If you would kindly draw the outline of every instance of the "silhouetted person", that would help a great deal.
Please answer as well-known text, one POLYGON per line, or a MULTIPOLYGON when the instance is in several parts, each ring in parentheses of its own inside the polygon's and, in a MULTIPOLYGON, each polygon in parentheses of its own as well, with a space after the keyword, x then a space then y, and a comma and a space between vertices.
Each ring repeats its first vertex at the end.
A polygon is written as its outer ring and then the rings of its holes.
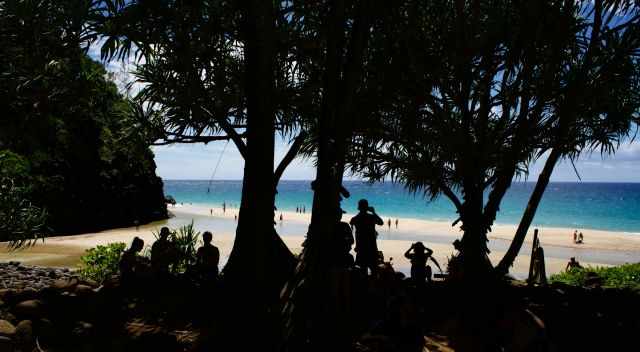
POLYGON ((163 227, 160 231, 159 237, 152 246, 151 251, 151 265, 154 272, 161 276, 166 276, 169 272, 169 265, 176 261, 177 251, 173 243, 170 242, 168 238, 170 234, 168 227, 163 227))
POLYGON ((211 208, 210 211, 210 215, 212 215, 213 210, 211 208))
POLYGON ((575 258, 576 257, 571 257, 569 262, 568 262, 566 266, 565 271, 569 271, 572 269, 581 269, 583 268, 580 264, 575 258))
POLYGON ((581 244, 583 243, 583 233, 581 232, 579 232, 578 237, 578 239, 576 243, 581 244))
POLYGON ((425 247, 422 242, 414 242, 411 246, 404 254, 406 258, 410 260, 411 264, 411 278, 415 284, 422 284, 426 281, 431 281, 432 270, 426 261, 431 260, 441 271, 441 269, 437 261, 432 257, 433 251, 429 248, 425 247))
POLYGON ((577 243, 578 239, 578 231, 576 230, 574 230, 573 237, 573 242, 576 243, 577 243))
POLYGON ((279 221, 282 222, 283 222, 283 214, 281 213, 279 217, 279 221))
POLYGON ((388 224, 388 228, 390 231, 391 227, 391 219, 389 217, 387 224, 388 224))
POLYGON ((203 244, 196 252, 196 263, 198 271, 203 278, 217 278, 219 271, 218 267, 220 256, 219 249, 215 246, 211 244, 212 238, 212 232, 206 231, 202 234, 203 244))
POLYGON ((359 213, 350 220, 351 227, 355 227, 356 233, 356 264, 366 272, 367 268, 371 269, 372 275, 377 268, 378 256, 378 251, 376 241, 377 235, 375 228, 376 225, 383 225, 384 221, 376 214, 374 208, 369 206, 367 199, 361 199, 358 203, 358 207, 359 213))
POLYGON ((398 229, 399 221, 396 217, 395 221, 395 225, 396 229, 398 229))
POLYGON ((296 207, 296 213, 299 213, 299 207, 296 207))
POLYGON ((135 224, 136 231, 139 231, 139 222, 136 218, 136 220, 134 220, 134 226, 135 224))
POLYGON ((303 213, 306 213, 306 206, 303 206, 303 213))
POLYGON ((136 279, 147 272, 147 264, 145 258, 139 256, 138 253, 144 248, 144 241, 138 237, 134 237, 130 247, 122 253, 119 263, 119 268, 121 279, 124 283, 132 283, 136 281, 136 279))
POLYGON ((238 222, 237 221, 237 216, 238 215, 234 214, 234 221, 238 222))
POLYGON ((223 202, 222 206, 223 210, 223 213, 226 213, 226 202, 223 202))
POLYGON ((354 240, 353 234, 350 225, 342 220, 342 216, 345 212, 340 208, 337 215, 337 220, 336 227, 334 231, 334 238, 332 242, 332 256, 334 256, 335 263, 340 267, 351 267, 354 263, 353 257, 350 253, 354 240))

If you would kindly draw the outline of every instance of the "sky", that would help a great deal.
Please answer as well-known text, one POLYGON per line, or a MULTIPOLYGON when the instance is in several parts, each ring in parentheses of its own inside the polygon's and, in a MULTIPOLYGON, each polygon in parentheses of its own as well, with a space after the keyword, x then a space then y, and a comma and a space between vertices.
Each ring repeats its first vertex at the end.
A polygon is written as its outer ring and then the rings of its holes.
MULTIPOLYGON (((157 165, 157 174, 166 180, 241 180, 243 175, 243 160, 235 146, 231 141, 225 149, 225 141, 202 144, 188 144, 152 147, 157 165), (214 169, 220 158, 220 164, 214 176, 214 169)), ((551 182, 640 182, 640 141, 625 141, 614 156, 602 156, 598 153, 583 155, 574 163, 580 179, 569 161, 564 161, 557 165, 551 177, 551 182)), ((310 180, 315 178, 315 170, 313 166, 313 160, 297 158, 291 163, 282 176, 282 180, 310 180)), ((131 77, 128 73, 134 66, 130 63, 126 63, 124 69, 122 64, 111 62, 106 65, 107 69, 116 75, 116 83, 123 89, 123 82, 130 81, 131 77)), ((276 138, 275 157, 276 165, 285 154, 288 149, 288 141, 276 138)), ((540 160, 531 166, 529 176, 525 181, 536 181, 547 157, 543 156, 540 160)), ((99 43, 90 48, 89 55, 99 61, 99 43)), ((356 176, 349 175, 348 179, 360 179, 356 176)), ((134 91, 140 88, 134 86, 134 91)))
MULTIPOLYGON (((164 179, 170 180, 199 179, 210 180, 213 175, 213 180, 238 180, 243 178, 243 159, 231 141, 225 149, 226 142, 214 142, 207 145, 198 144, 163 146, 153 147, 157 168, 157 174, 164 179), (214 169, 222 155, 220 164, 214 176, 214 169)), ((575 164, 582 182, 640 182, 640 141, 628 142, 621 146, 616 155, 603 157, 598 153, 582 156, 575 164)), ((310 180, 315 178, 315 170, 311 159, 295 159, 282 176, 282 180, 310 180)), ((581 182, 572 166, 569 162, 564 161, 555 167, 551 180, 553 182, 581 182)), ((546 158, 544 157, 532 166, 527 181, 536 181, 546 158)), ((286 141, 277 140, 275 151, 276 164, 283 157, 288 148, 286 141)), ((349 179, 358 179, 358 176, 350 176, 349 179)))

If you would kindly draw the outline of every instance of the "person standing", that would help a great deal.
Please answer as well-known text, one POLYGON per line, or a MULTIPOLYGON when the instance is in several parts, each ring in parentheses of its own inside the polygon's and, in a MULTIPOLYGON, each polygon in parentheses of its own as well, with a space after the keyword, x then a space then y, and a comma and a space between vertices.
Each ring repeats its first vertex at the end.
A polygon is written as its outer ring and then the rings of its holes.
POLYGON ((374 208, 370 207, 366 199, 361 199, 358 203, 358 207, 359 213, 350 220, 350 225, 355 228, 356 245, 355 249, 356 253, 356 265, 360 267, 366 274, 366 269, 370 269, 372 274, 376 272, 378 260, 377 235, 375 228, 376 225, 381 226, 384 222, 375 212, 374 208))
POLYGON ((395 222, 395 228, 398 229, 399 221, 396 217, 395 222))
POLYGON ((197 249, 196 256, 196 263, 199 273, 203 279, 217 279, 219 271, 218 267, 220 255, 219 250, 217 247, 211 244, 212 238, 212 233, 208 231, 205 231, 202 236, 203 241, 203 245, 197 249))
POLYGON ((390 231, 391 227, 391 219, 389 217, 387 224, 388 224, 388 228, 390 231))

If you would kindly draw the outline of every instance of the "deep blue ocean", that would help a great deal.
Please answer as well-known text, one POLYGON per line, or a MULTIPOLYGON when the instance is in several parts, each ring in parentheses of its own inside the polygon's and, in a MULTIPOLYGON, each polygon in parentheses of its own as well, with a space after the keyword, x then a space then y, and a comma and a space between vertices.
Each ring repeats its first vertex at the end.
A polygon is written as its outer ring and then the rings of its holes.
MULTIPOLYGON (((640 183, 551 183, 547 188, 532 226, 542 227, 547 226, 632 232, 640 235, 640 183)), ((357 201, 362 198, 366 198, 379 214, 388 217, 411 218, 441 221, 452 221, 456 219, 454 208, 447 198, 441 197, 429 202, 420 194, 413 194, 405 190, 403 186, 389 182, 371 184, 359 181, 345 181, 345 185, 352 197, 343 201, 343 208, 351 213, 356 212, 357 201)), ((206 181, 202 180, 164 180, 165 194, 173 196, 177 202, 191 203, 195 205, 210 205, 218 207, 224 202, 228 205, 239 204, 241 195, 241 181, 233 180, 206 181)), ((518 224, 535 184, 530 182, 514 182, 503 200, 496 222, 500 224, 518 224)), ((280 181, 276 203, 279 210, 295 211, 297 206, 304 207, 310 212, 312 200, 310 181, 280 181)))

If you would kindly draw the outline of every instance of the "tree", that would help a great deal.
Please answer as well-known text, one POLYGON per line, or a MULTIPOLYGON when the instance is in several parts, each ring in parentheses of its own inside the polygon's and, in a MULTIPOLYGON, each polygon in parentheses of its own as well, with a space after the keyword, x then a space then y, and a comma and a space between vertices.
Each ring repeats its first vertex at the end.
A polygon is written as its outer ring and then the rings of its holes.
POLYGON ((145 60, 137 65, 134 75, 144 86, 136 98, 141 121, 149 127, 149 142, 156 144, 189 143, 204 143, 231 139, 245 160, 245 172, 236 239, 225 273, 227 278, 250 278, 259 286, 264 286, 270 277, 272 292, 279 292, 278 284, 292 265, 293 257, 275 231, 273 223, 276 186, 287 165, 295 158, 305 134, 296 126, 299 113, 294 102, 298 93, 288 52, 287 34, 285 30, 288 11, 285 2, 275 5, 263 2, 250 5, 238 2, 205 1, 194 3, 171 1, 161 3, 105 1, 108 14, 95 24, 96 34, 106 38, 102 46, 103 59, 126 58, 134 51, 145 60), (273 152, 275 132, 292 138, 291 148, 275 169, 273 152))
POLYGON ((630 133, 640 120, 640 62, 638 61, 640 53, 639 9, 630 2, 620 1, 600 1, 592 3, 578 2, 574 4, 574 12, 585 14, 583 23, 578 34, 578 44, 572 54, 573 59, 562 71, 564 85, 559 90, 562 98, 557 101, 555 108, 555 123, 548 133, 550 142, 538 151, 538 155, 549 152, 545 163, 510 246, 495 270, 500 274, 506 274, 513 263, 522 245, 555 166, 563 157, 572 161, 584 153, 599 150, 601 154, 612 154, 630 133))
POLYGON ((20 156, 27 162, 27 180, 11 182, 16 187, 29 189, 27 200, 36 207, 48 211, 46 226, 59 233, 87 232, 112 227, 132 225, 134 221, 147 222, 167 217, 161 181, 155 174, 155 165, 151 151, 141 138, 129 128, 131 123, 129 107, 119 94, 116 87, 107 77, 103 67, 86 56, 87 33, 84 24, 92 12, 89 1, 4 1, 0 3, 0 44, 4 49, 0 54, 0 105, 4 115, 0 122, 0 149, 6 149, 20 156))
MULTIPOLYGON (((468 280, 482 280, 493 271, 488 256, 487 235, 498 213, 500 204, 514 177, 526 176, 530 162, 550 146, 559 124, 558 116, 568 109, 563 97, 580 95, 581 89, 571 82, 573 71, 568 72, 566 67, 573 67, 584 39, 587 16, 572 2, 482 1, 432 1, 413 5, 414 11, 407 12, 398 30, 406 34, 397 53, 390 59, 398 68, 405 67, 404 73, 391 80, 404 80, 404 86, 380 112, 379 127, 371 130, 361 143, 362 172, 374 180, 390 177, 403 182, 413 191, 422 191, 429 199, 443 194, 455 205, 463 233, 458 268, 452 265, 450 271, 468 280)), ((603 135, 618 136, 628 131, 629 113, 638 108, 625 98, 632 97, 636 78, 634 63, 612 69, 610 79, 600 81, 585 109, 601 119, 598 124, 603 135)), ((597 132, 582 128, 566 139, 590 144, 597 132)), ((601 51, 601 61, 614 60, 627 64, 615 52, 601 51)), ((626 37, 623 42, 632 44, 626 37)))

